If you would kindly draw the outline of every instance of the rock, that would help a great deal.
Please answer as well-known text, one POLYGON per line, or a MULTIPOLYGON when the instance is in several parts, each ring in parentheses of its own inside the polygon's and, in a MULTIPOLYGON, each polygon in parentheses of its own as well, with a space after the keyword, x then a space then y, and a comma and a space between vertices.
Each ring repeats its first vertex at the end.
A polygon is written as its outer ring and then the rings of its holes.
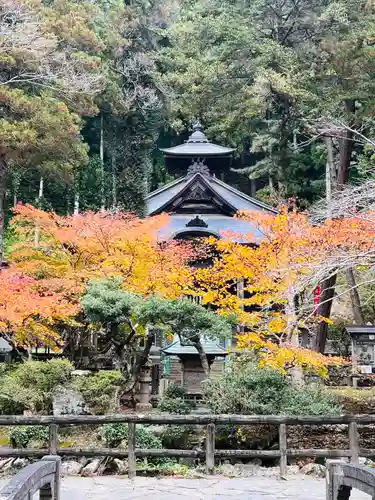
POLYGON ((299 473, 300 471, 299 466, 297 465, 289 465, 291 466, 287 466, 287 474, 290 475, 294 475, 299 473))
POLYGON ((1 471, 5 468, 8 463, 9 462, 13 460, 12 458, 4 458, 6 459, 1 459, 0 462, 0 471, 1 471))
POLYGON ((67 387, 57 386, 54 390, 52 399, 53 411, 54 416, 67 415, 80 415, 87 414, 88 410, 84 401, 82 394, 67 387))
POLYGON ((220 471, 222 475, 229 477, 239 477, 240 473, 236 467, 228 463, 227 464, 223 464, 220 468, 220 471))
POLYGON ((68 460, 70 461, 63 462, 61 465, 61 472, 62 476, 76 475, 80 474, 83 468, 82 464, 78 462, 73 460, 68 460))
POLYGON ((87 477, 91 477, 97 474, 103 459, 101 458, 97 458, 99 459, 95 459, 87 464, 83 469, 81 473, 82 476, 87 477))
POLYGON ((123 460, 116 458, 111 458, 107 460, 106 460, 102 467, 100 469, 107 475, 122 475, 126 473, 128 469, 128 464, 127 460, 123 460))
POLYGON ((128 469, 128 462, 127 460, 123 460, 116 458, 114 458, 113 463, 114 461, 115 469, 115 473, 119 475, 122 475, 126 473, 128 469))
POLYGON ((326 467, 323 465, 315 463, 309 463, 302 467, 300 471, 302 474, 315 476, 316 477, 325 477, 326 473, 326 467))
POLYGON ((13 458, 10 459, 9 458, 3 466, 1 470, 1 471, 5 473, 9 473, 11 470, 13 466, 13 462, 16 460, 13 458))
POLYGON ((194 467, 197 459, 188 457, 182 457, 184 458, 180 458, 179 462, 181 465, 185 465, 189 467, 194 467))
POLYGON ((254 458, 249 461, 249 464, 251 464, 255 466, 259 466, 258 467, 262 466, 262 460, 258 458, 254 458))
POLYGON ((259 467, 260 466, 252 463, 247 463, 249 464, 236 464, 234 467, 236 474, 237 477, 250 477, 258 474, 259 467))
POLYGON ((15 459, 12 465, 12 467, 19 469, 23 468, 29 464, 29 463, 28 459, 24 458, 19 458, 15 459))
POLYGON ((148 427, 148 431, 157 437, 162 437, 164 433, 165 434, 167 430, 167 426, 155 425, 151 425, 148 427))
POLYGON ((81 459, 80 457, 78 461, 82 466, 83 468, 87 466, 86 465, 90 462, 90 459, 86 457, 81 457, 81 459))

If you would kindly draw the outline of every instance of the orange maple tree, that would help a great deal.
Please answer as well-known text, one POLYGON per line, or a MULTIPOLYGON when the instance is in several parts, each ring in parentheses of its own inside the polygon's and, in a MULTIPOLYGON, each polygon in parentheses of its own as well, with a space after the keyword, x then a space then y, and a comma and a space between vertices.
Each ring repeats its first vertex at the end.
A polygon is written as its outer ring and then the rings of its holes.
POLYGON ((0 334, 14 346, 22 347, 28 349, 42 345, 56 348, 60 342, 60 337, 54 328, 56 324, 73 317, 79 311, 78 302, 68 298, 59 279, 55 279, 38 281, 31 277, 21 274, 15 270, 10 269, 0 272, 0 285, 1 289, 0 306, 0 334))
POLYGON ((190 293, 201 297, 202 303, 215 305, 222 314, 235 313, 244 327, 242 332, 237 335, 237 348, 256 350, 261 364, 266 364, 282 370, 295 366, 325 373, 327 363, 337 361, 300 347, 298 338, 301 328, 312 331, 314 324, 325 319, 314 314, 313 291, 320 281, 341 267, 348 266, 355 257, 374 248, 374 226, 364 219, 355 217, 327 220, 321 224, 312 224, 307 215, 282 206, 277 214, 258 212, 243 212, 237 216, 249 222, 262 234, 261 240, 255 241, 253 233, 240 235, 229 234, 230 238, 217 240, 212 239, 208 242, 219 254, 213 261, 213 266, 208 269, 196 269, 195 282, 198 286, 192 288, 190 293), (243 290, 243 294, 233 294, 233 284, 243 290), (242 240, 245 244, 233 243, 233 238, 242 240))
POLYGON ((79 299, 85 291, 87 283, 91 280, 120 276, 125 290, 144 296, 156 294, 166 298, 175 298, 182 295, 184 288, 191 279, 191 270, 187 264, 194 254, 189 246, 172 241, 161 244, 158 240, 158 230, 168 222, 168 215, 140 219, 131 214, 119 212, 107 213, 87 213, 66 217, 42 211, 29 205, 17 205, 12 223, 17 242, 12 246, 9 257, 12 264, 12 273, 1 273, 0 278, 6 290, 3 301, 0 331, 9 333, 15 342, 23 346, 41 343, 58 345, 59 337, 54 328, 56 322, 74 322, 74 318, 79 310, 79 299))
POLYGON ((192 249, 186 245, 173 241, 162 243, 158 240, 158 231, 168 223, 168 215, 163 215, 141 219, 129 213, 117 212, 110 213, 90 212, 67 217, 63 217, 37 209, 29 205, 18 205, 12 223, 20 241, 11 249, 11 260, 25 273, 36 278, 45 278, 58 277, 72 281, 78 286, 84 286, 88 280, 117 276, 121 277, 125 288, 129 291, 145 295, 156 293, 169 298, 180 296, 185 284, 191 277, 191 270, 186 264, 193 257, 192 249), (35 228, 38 228, 38 242, 35 244, 35 228))

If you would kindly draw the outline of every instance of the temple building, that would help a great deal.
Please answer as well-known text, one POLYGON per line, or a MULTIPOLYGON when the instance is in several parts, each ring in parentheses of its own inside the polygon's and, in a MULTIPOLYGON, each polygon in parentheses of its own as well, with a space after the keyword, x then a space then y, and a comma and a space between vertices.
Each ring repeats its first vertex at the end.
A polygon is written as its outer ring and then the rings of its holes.
POLYGON ((156 215, 162 213, 168 213, 170 217, 170 224, 163 229, 160 235, 160 240, 173 238, 178 239, 210 236, 223 237, 223 232, 228 231, 241 234, 252 233, 255 240, 261 240, 261 233, 250 223, 232 217, 240 210, 250 210, 273 211, 269 206, 241 192, 222 181, 219 177, 230 169, 231 158, 235 150, 214 144, 208 141, 199 122, 194 125, 193 132, 184 144, 163 150, 166 165, 170 173, 181 173, 183 166, 185 170, 182 176, 159 189, 150 193, 146 198, 147 216, 156 215))
MULTIPOLYGON (((229 171, 234 150, 209 142, 200 123, 196 122, 188 140, 183 144, 162 150, 169 174, 180 175, 176 180, 150 193, 146 198, 146 212, 149 216, 165 213, 169 214, 169 224, 160 231, 159 236, 160 241, 171 239, 191 239, 210 236, 221 238, 230 237, 226 232, 239 235, 251 233, 253 241, 260 241, 262 236, 256 227, 249 222, 233 217, 237 212, 243 210, 256 210, 274 212, 272 208, 225 183, 221 178, 229 171)), ((203 370, 194 348, 182 346, 176 338, 170 346, 165 346, 157 336, 156 344, 150 353, 153 366, 153 380, 161 378, 172 380, 184 386, 192 396, 200 393, 200 382, 203 378, 203 370)), ((228 345, 207 341, 204 345, 206 353, 210 359, 212 376, 222 372, 228 345)), ((232 236, 236 240, 241 242, 240 236, 232 236)), ((157 384, 153 384, 153 391, 155 394, 157 384)))

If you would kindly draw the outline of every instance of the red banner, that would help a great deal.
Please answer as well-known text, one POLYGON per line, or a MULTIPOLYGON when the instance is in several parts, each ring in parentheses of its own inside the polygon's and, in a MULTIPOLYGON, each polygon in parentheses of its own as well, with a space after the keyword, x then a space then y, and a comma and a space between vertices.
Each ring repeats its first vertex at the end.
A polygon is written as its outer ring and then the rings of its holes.
POLYGON ((317 314, 319 306, 320 296, 321 291, 321 287, 318 285, 314 290, 314 314, 317 314))

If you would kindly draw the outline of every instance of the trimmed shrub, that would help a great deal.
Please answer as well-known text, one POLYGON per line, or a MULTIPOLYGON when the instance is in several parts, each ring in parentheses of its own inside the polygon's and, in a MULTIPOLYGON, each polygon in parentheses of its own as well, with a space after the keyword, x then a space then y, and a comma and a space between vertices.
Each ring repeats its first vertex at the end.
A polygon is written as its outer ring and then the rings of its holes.
MULTIPOLYGON (((109 447, 117 447, 124 441, 128 441, 128 424, 114 423, 112 424, 106 424, 101 427, 100 432, 101 437, 109 447)), ((143 448, 162 448, 161 440, 157 437, 145 427, 141 425, 136 425, 136 447, 143 448)))
POLYGON ((249 362, 245 363, 234 364, 234 369, 232 373, 227 373, 216 379, 210 379, 204 382, 204 396, 208 405, 213 412, 218 414, 223 413, 258 414, 262 415, 271 414, 315 415, 340 413, 341 409, 338 399, 327 389, 318 385, 295 386, 289 379, 279 372, 270 368, 260 368, 254 363, 249 362))
POLYGON ((24 427, 16 427, 12 429, 9 435, 10 444, 14 448, 26 448, 31 440, 41 441, 44 444, 48 443, 49 438, 49 434, 48 427, 44 426, 26 426, 24 427))
MULTIPOLYGON (((128 440, 128 425, 119 423, 112 424, 106 424, 101 427, 100 432, 101 438, 105 440, 107 446, 111 447, 116 447, 120 446, 122 442, 128 440)), ((163 448, 162 441, 144 426, 138 424, 136 427, 136 447, 144 449, 159 449, 163 448)), ((158 466, 172 463, 171 459, 157 458, 149 458, 141 460, 145 465, 158 466)))
POLYGON ((117 411, 119 408, 119 395, 121 391, 121 385, 124 381, 120 372, 113 370, 105 370, 85 376, 80 376, 74 377, 72 384, 73 388, 82 394, 86 405, 90 408, 91 413, 96 414, 103 414, 117 411))
POLYGON ((182 398, 174 398, 164 397, 159 400, 158 405, 158 409, 163 412, 175 414, 186 414, 190 413, 195 406, 193 402, 187 401, 182 398))
POLYGON ((72 365, 68 360, 60 359, 45 361, 29 361, 19 364, 15 369, 8 372, 0 381, 0 406, 3 414, 10 412, 20 413, 25 410, 30 410, 35 413, 52 413, 52 397, 54 388, 59 385, 66 385, 70 381, 72 369, 72 365))
POLYGON ((189 446, 189 440, 190 442, 193 435, 196 439, 196 432, 193 426, 185 425, 167 425, 163 431, 161 435, 161 439, 163 447, 171 449, 188 449, 192 448, 191 442, 189 446))
POLYGON ((178 398, 182 399, 186 397, 187 392, 185 388, 180 385, 176 383, 171 383, 163 393, 163 397, 168 398, 178 398))

